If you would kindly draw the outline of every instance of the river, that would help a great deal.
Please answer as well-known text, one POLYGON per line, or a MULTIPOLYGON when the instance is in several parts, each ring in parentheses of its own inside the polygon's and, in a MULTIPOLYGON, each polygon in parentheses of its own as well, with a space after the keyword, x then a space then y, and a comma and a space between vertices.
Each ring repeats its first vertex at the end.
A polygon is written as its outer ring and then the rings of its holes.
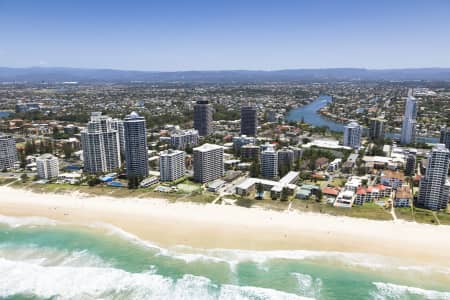
POLYGON ((3 118, 7 117, 12 114, 10 113, 12 112, 6 111, 0 111, 0 119, 3 118))
MULTIPOLYGON (((302 119, 307 123, 311 125, 319 127, 322 126, 326 126, 332 131, 343 132, 344 128, 343 124, 333 121, 322 116, 318 111, 319 110, 330 102, 332 101, 332 97, 328 95, 321 95, 315 100, 307 105, 293 109, 289 112, 286 118, 289 121, 301 121, 302 119)), ((429 137, 421 136, 416 138, 418 142, 434 143, 438 143, 438 138, 434 137, 429 137)), ((400 139, 400 133, 387 132, 386 137, 396 140, 400 139)))

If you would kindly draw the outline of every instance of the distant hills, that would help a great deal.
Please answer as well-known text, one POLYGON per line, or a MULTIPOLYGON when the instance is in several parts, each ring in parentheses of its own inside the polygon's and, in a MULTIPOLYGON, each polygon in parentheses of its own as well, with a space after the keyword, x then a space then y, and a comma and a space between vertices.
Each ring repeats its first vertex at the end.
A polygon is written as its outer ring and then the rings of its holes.
POLYGON ((203 82, 207 83, 222 82, 281 82, 304 81, 310 82, 333 81, 361 80, 414 81, 419 80, 450 81, 450 68, 427 68, 405 69, 388 69, 378 70, 358 68, 303 69, 267 71, 234 70, 220 71, 190 71, 168 72, 134 71, 107 69, 81 69, 77 68, 49 67, 14 68, 0 67, 0 82, 48 82, 52 83, 59 82, 129 82, 134 81, 157 82, 203 82))

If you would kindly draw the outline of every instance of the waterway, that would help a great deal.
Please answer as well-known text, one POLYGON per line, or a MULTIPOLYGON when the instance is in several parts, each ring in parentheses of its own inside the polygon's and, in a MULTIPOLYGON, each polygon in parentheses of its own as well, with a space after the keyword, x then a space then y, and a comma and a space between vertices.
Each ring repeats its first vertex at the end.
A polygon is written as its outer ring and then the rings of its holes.
POLYGON ((3 118, 5 118, 9 116, 10 114, 11 116, 11 112, 7 111, 0 111, 0 119, 3 118))
MULTIPOLYGON (((286 118, 289 121, 299 121, 303 120, 304 122, 317 127, 325 126, 329 128, 329 130, 339 132, 343 132, 344 128, 343 124, 333 121, 322 116, 318 111, 332 101, 332 97, 328 95, 320 95, 317 99, 310 103, 304 106, 293 109, 289 112, 286 118)), ((438 143, 438 138, 432 137, 421 136, 416 138, 418 142, 434 143, 438 143)), ((400 134, 392 132, 386 132, 386 137, 396 140, 400 139, 400 134)))

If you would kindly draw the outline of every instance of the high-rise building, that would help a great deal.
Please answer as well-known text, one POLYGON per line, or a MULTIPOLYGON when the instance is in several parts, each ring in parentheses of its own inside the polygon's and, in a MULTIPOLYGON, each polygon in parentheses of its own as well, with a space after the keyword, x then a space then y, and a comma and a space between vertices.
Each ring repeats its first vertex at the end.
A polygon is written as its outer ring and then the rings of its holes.
POLYGON ((411 153, 408 153, 406 156, 405 165, 405 176, 413 176, 415 173, 416 162, 416 158, 415 154, 411 153))
POLYGON ((120 152, 124 159, 125 153, 125 144, 124 131, 124 127, 123 120, 117 119, 113 119, 111 123, 112 128, 118 131, 119 138, 120 152))
POLYGON ((252 105, 245 105, 241 107, 241 135, 252 136, 254 136, 253 137, 257 135, 257 113, 256 106, 252 105))
POLYGON ((44 179, 50 179, 58 177, 59 173, 59 165, 58 158, 51 154, 44 154, 42 155, 36 159, 36 164, 37 174, 39 178, 44 179))
POLYGON ((369 124, 369 138, 373 139, 374 140, 380 140, 384 139, 385 135, 385 123, 386 123, 385 119, 379 118, 371 118, 369 124))
POLYGON ((355 121, 352 121, 345 126, 344 125, 343 145, 357 149, 361 146, 361 141, 362 129, 360 125, 355 121))
POLYGON ((265 178, 276 178, 278 175, 278 155, 273 146, 274 145, 268 145, 265 149, 265 150, 261 152, 260 159, 261 176, 265 178))
POLYGON ((176 149, 180 150, 184 150, 189 147, 193 147, 197 145, 198 145, 199 139, 199 134, 197 130, 193 129, 188 129, 190 130, 179 130, 171 134, 170 139, 171 146, 176 149))
POLYGON ((240 155, 242 160, 245 161, 252 161, 259 160, 260 152, 260 147, 256 145, 252 144, 246 144, 240 148, 240 155))
POLYGON ((91 115, 91 119, 86 128, 81 133, 81 141, 83 152, 84 168, 84 172, 93 174, 109 172, 113 171, 121 167, 120 154, 120 148, 119 135, 117 130, 113 129, 112 120, 109 116, 104 116, 97 112, 93 112, 91 115))
POLYGON ((411 144, 415 142, 416 134, 416 128, 417 106, 417 99, 412 96, 410 91, 409 95, 406 101, 404 117, 402 127, 401 138, 400 140, 401 144, 411 144))
POLYGON ((212 129, 213 111, 211 104, 206 100, 198 100, 194 106, 194 127, 198 132, 200 136, 207 136, 212 133, 212 129))
POLYGON ((129 115, 123 121, 124 127, 125 153, 126 168, 128 177, 132 176, 147 177, 149 173, 148 157, 147 134, 145 118, 140 116, 135 112, 133 112, 129 115))
POLYGON ((450 149, 450 127, 444 126, 442 126, 440 132, 440 141, 438 141, 442 144, 445 144, 446 148, 449 149, 450 149))
POLYGON ((13 168, 15 163, 18 159, 15 139, 11 136, 7 135, 0 135, 0 171, 7 169, 13 168))
POLYGON ((283 149, 278 150, 277 154, 278 156, 278 165, 280 169, 285 167, 288 170, 290 170, 290 167, 293 165, 295 157, 294 151, 286 147, 281 148, 283 149))
POLYGON ((223 147, 217 145, 211 144, 204 144, 201 146, 193 149, 193 162, 194 178, 196 182, 206 183, 212 181, 221 177, 224 175, 224 151, 223 147))
POLYGON ((448 203, 449 197, 450 185, 447 180, 447 177, 450 159, 450 150, 446 148, 444 144, 437 144, 431 151, 428 157, 428 161, 425 176, 421 180, 418 200, 418 204, 432 210, 438 210, 446 208, 448 203))
POLYGON ((167 181, 173 181, 182 177, 185 175, 185 151, 175 150, 170 149, 160 153, 160 181, 164 182, 167 181))

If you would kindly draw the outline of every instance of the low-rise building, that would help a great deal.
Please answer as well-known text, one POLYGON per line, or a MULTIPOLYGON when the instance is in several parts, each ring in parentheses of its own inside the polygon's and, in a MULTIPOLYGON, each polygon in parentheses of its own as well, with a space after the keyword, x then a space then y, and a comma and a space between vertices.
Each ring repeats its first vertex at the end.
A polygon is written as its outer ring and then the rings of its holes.
POLYGON ((395 190, 403 185, 404 181, 404 173, 399 171, 384 170, 380 180, 382 185, 388 186, 395 190))
POLYGON ((63 173, 58 175, 58 183, 75 184, 79 184, 81 181, 82 175, 79 173, 63 173))
POLYGON ((329 164, 327 169, 329 173, 330 172, 334 172, 336 171, 340 168, 342 161, 342 159, 341 158, 337 158, 335 159, 329 164))
POLYGON ((347 208, 351 208, 356 198, 356 193, 350 190, 344 190, 339 193, 334 203, 335 208, 336 207, 347 208))
POLYGON ((199 139, 199 134, 197 130, 193 129, 188 129, 190 130, 179 130, 170 135, 170 143, 173 148, 180 150, 184 150, 190 147, 194 147, 198 145, 199 139))
POLYGON ((36 166, 37 174, 40 179, 46 179, 48 180, 53 178, 57 178, 59 174, 59 163, 58 158, 51 154, 44 154, 42 155, 36 159, 36 166))
POLYGON ((412 197, 411 188, 408 186, 402 186, 396 190, 395 195, 394 201, 393 203, 394 207, 410 207, 411 205, 411 201, 412 197))

